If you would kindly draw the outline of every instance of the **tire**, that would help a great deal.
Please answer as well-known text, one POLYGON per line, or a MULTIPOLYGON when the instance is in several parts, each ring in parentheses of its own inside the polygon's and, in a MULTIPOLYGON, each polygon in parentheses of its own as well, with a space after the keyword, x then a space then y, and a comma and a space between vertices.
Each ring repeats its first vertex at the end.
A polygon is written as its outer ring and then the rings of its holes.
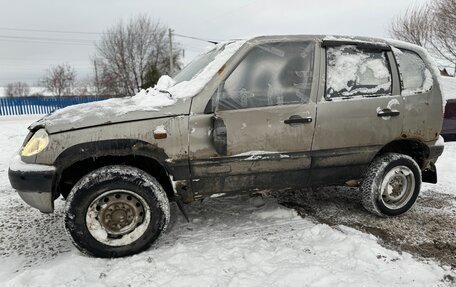
POLYGON ((165 231, 170 219, 170 205, 165 192, 156 179, 147 173, 134 167, 119 165, 103 167, 91 172, 79 180, 72 189, 67 199, 65 210, 65 227, 75 246, 84 253, 92 256, 108 258, 132 255, 147 249, 157 240, 161 233, 165 231))
POLYGON ((382 217, 395 216, 402 214, 409 210, 415 202, 419 194, 421 185, 421 171, 415 160, 409 156, 403 154, 393 153, 386 153, 374 159, 368 168, 361 186, 362 198, 362 203, 365 209, 372 213, 382 217))

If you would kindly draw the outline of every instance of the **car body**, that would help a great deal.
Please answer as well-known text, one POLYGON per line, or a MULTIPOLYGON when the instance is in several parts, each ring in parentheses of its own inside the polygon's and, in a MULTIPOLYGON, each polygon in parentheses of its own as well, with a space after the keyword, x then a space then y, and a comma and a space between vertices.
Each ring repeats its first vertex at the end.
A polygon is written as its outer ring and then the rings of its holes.
MULTIPOLYGON (((40 151, 31 155, 17 155, 12 161, 9 172, 11 184, 28 204, 44 212, 52 212, 54 200, 60 195, 66 198, 85 176, 99 168, 111 165, 124 165, 137 168, 155 177, 171 201, 187 203, 213 195, 299 187, 351 184, 358 185, 366 176, 366 172, 380 155, 392 153, 404 155, 412 159, 419 169, 419 181, 436 182, 437 177, 434 163, 443 151, 443 142, 440 136, 443 114, 443 107, 438 71, 424 49, 399 41, 359 37, 339 37, 315 35, 267 36, 220 44, 208 53, 200 56, 173 79, 165 78, 153 89, 132 98, 111 100, 67 108, 46 117, 31 126, 22 150, 27 150, 31 139, 45 146, 40 151)), ((405 179, 415 167, 411 167, 403 174, 405 179)))

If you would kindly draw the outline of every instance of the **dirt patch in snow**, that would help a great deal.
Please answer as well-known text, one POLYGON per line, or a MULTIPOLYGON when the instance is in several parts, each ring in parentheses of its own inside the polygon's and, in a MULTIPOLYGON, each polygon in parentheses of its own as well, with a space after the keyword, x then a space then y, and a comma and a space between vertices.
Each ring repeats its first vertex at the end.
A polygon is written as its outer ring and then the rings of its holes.
MULTIPOLYGON (((366 212, 361 205, 360 191, 356 188, 340 187, 332 187, 304 190, 300 191, 294 190, 275 195, 283 205, 294 208, 302 217, 310 217, 321 223, 333 226, 338 225, 344 225, 373 234, 378 237, 383 245, 399 251, 405 251, 423 259, 433 259, 449 266, 454 272, 456 268, 456 196, 434 192, 431 185, 425 184, 414 208, 402 216, 390 218, 381 218, 366 212)), ((454 278, 447 278, 454 281, 454 278)))

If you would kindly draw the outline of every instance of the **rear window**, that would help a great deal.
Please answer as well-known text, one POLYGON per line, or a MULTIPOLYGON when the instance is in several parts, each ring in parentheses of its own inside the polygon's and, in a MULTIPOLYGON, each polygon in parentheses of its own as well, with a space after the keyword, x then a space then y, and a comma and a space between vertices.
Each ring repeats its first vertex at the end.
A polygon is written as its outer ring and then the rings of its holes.
POLYGON ((352 45, 347 45, 327 48, 327 75, 326 98, 343 97, 349 97, 359 95, 370 96, 387 95, 391 94, 391 73, 386 54, 384 51, 366 50, 362 50, 352 45))
POLYGON ((401 77, 402 87, 402 95, 412 95, 417 94, 424 93, 431 90, 433 83, 432 76, 430 72, 427 68, 423 60, 415 53, 407 50, 394 48, 393 51, 397 60, 401 77))

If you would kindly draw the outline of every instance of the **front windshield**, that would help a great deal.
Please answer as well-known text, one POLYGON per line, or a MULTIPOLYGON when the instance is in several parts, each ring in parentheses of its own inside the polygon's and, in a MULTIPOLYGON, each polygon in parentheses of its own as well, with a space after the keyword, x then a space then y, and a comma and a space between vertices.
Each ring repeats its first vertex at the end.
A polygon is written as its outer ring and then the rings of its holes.
POLYGON ((189 64, 182 69, 173 79, 176 85, 177 84, 184 81, 188 81, 192 79, 204 69, 207 65, 213 61, 218 54, 224 50, 226 44, 222 45, 224 46, 219 46, 213 49, 206 53, 202 54, 198 56, 189 64))

